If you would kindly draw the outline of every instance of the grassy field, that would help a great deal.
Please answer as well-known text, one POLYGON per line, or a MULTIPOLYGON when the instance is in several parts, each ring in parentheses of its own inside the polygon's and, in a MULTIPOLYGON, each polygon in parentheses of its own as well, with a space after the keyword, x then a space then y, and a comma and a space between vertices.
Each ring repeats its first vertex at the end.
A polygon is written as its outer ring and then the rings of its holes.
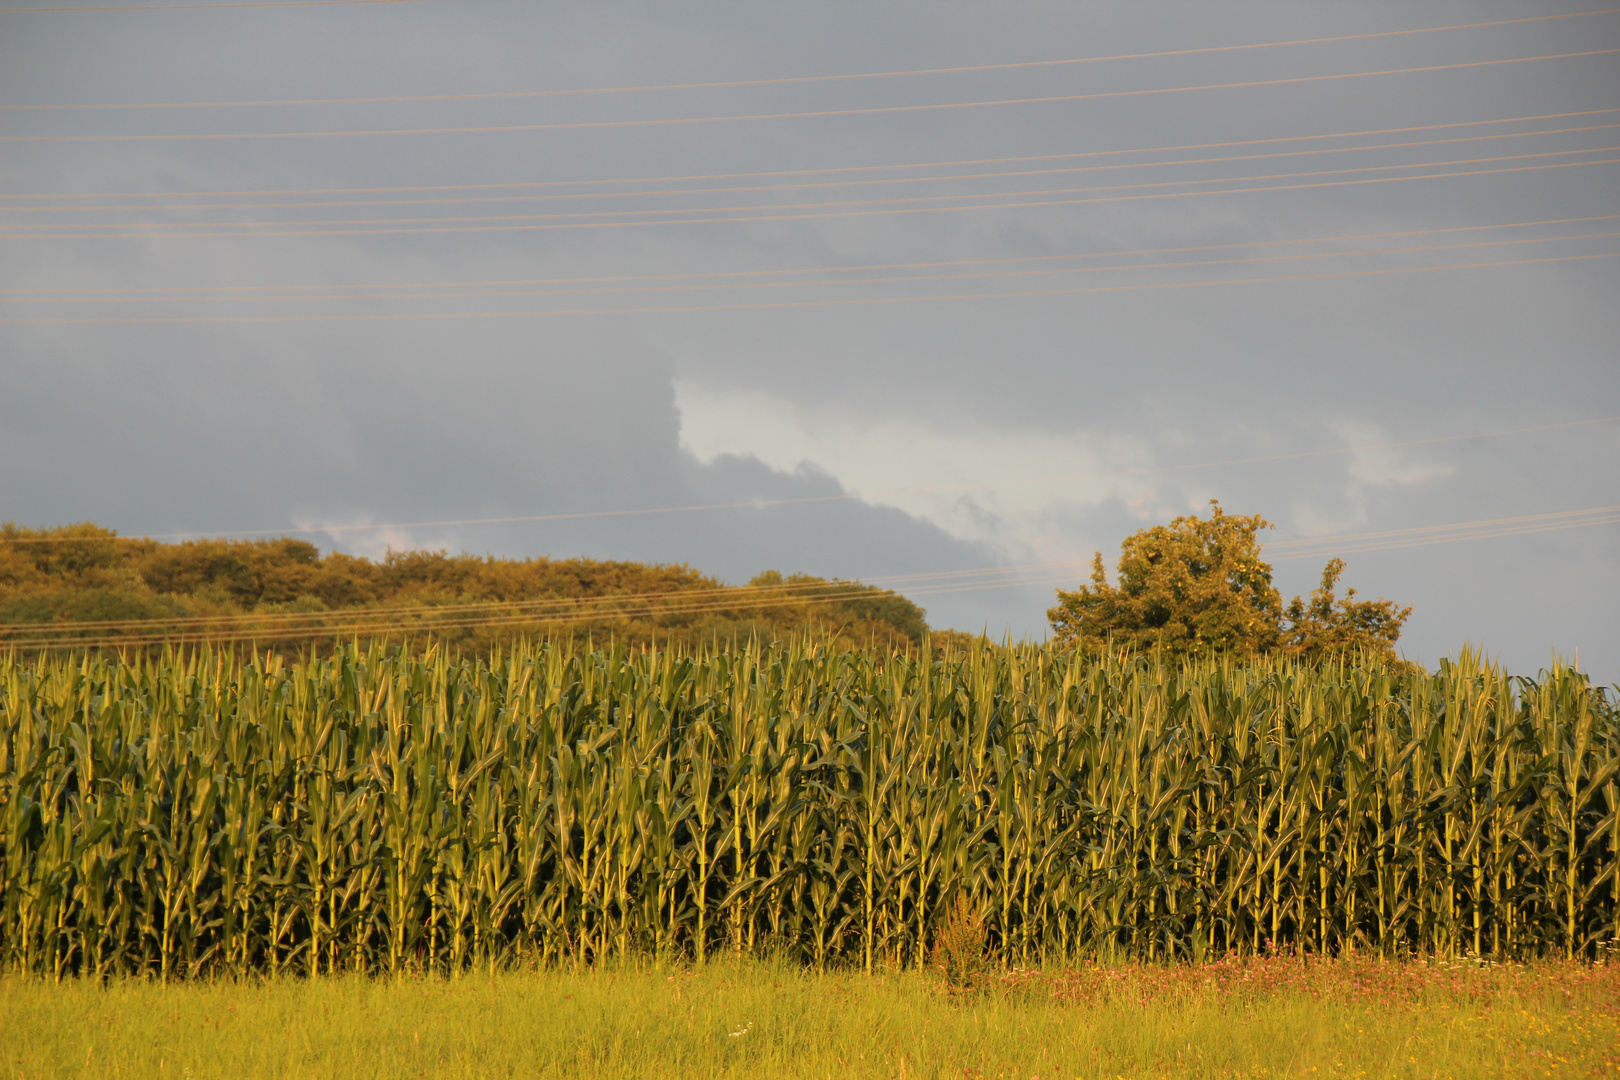
POLYGON ((1520 965, 1322 961, 1262 957, 1197 965, 1102 967, 997 974, 972 993, 954 993, 930 970, 893 974, 823 973, 765 961, 715 962, 695 971, 630 965, 439 979, 295 978, 271 983, 115 981, 107 985, 14 978, 0 982, 0 1075, 8 1077, 172 1077, 190 1080, 231 1077, 916 1077, 988 1078, 1285 1077, 1578 1077, 1620 1075, 1620 965, 1555 962, 1520 965))

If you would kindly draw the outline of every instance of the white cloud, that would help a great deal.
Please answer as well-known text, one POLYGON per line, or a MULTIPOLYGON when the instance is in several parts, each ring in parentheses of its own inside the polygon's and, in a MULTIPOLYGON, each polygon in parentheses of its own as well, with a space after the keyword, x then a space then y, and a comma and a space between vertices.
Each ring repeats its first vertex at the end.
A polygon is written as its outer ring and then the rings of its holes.
POLYGON ((868 502, 896 507, 936 525, 958 539, 990 545, 1015 561, 1083 558, 1090 550, 1075 534, 1075 517, 1107 499, 1119 498, 1148 515, 1156 499, 1144 478, 1096 475, 1147 463, 1143 447, 1120 439, 1105 445, 1080 433, 1000 429, 965 419, 929 423, 905 414, 866 416, 826 409, 804 409, 775 394, 676 380, 682 446, 705 463, 724 455, 752 456, 778 471, 815 470, 825 472, 868 502))
POLYGON ((1401 441, 1384 427, 1364 421, 1340 418, 1329 425, 1331 431, 1346 445, 1362 447, 1348 455, 1340 497, 1327 503, 1316 499, 1303 500, 1295 504, 1293 516, 1295 526, 1301 536, 1327 535, 1367 525, 1371 519, 1372 503, 1378 494, 1398 489, 1418 488, 1453 474, 1456 467, 1439 460, 1422 448, 1382 445, 1401 441))
POLYGON ((373 519, 369 515, 347 520, 318 520, 308 517, 294 515, 293 522, 300 535, 318 534, 332 540, 331 547, 375 560, 383 558, 390 551, 408 551, 423 546, 407 529, 394 525, 383 524, 372 527, 373 519))

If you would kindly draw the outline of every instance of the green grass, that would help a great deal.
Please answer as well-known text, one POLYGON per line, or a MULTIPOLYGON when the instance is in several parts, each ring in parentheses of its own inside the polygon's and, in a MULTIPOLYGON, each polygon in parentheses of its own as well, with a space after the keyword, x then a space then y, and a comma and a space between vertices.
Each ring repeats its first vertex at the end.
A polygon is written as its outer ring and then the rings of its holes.
POLYGON ((333 978, 265 983, 116 981, 108 985, 15 978, 0 982, 0 1075, 11 1077, 527 1077, 1040 1077, 1470 1077, 1615 1076, 1620 1062, 1620 965, 1321 962, 1266 958, 1194 966, 1090 968, 997 975, 971 994, 952 994, 931 971, 869 976, 762 962, 713 963, 695 972, 646 966, 508 973, 448 980, 333 978))

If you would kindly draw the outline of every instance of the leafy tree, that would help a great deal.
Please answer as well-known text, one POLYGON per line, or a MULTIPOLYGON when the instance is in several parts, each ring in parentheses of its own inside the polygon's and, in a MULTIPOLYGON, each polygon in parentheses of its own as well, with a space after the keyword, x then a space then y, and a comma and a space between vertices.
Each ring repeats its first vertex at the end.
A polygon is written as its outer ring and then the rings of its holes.
POLYGON ((1274 525, 1260 516, 1227 515, 1214 499, 1209 520, 1192 515, 1175 518, 1169 525, 1141 530, 1123 542, 1115 586, 1108 582, 1100 551, 1094 556, 1091 585, 1057 592, 1059 603, 1047 612, 1058 642, 1096 649, 1108 643, 1134 648, 1161 647, 1176 655, 1258 655, 1284 651, 1315 659, 1347 649, 1371 649, 1394 659, 1393 646, 1410 611, 1385 600, 1357 601, 1353 589, 1340 601, 1333 592, 1345 563, 1336 558, 1327 565, 1321 585, 1308 602, 1296 597, 1285 609, 1272 581, 1272 567, 1261 559, 1257 532, 1274 525))
POLYGON ((1307 602, 1296 596, 1286 608, 1283 648, 1314 660, 1336 652, 1366 650, 1383 653, 1388 657, 1394 657, 1394 647, 1405 621, 1413 610, 1411 606, 1399 607, 1387 600, 1357 601, 1355 588, 1348 588, 1344 600, 1336 599, 1335 586, 1345 566, 1343 559, 1333 558, 1324 569, 1320 585, 1307 602))
POLYGON ((1207 521, 1194 516, 1177 517, 1170 525, 1141 530, 1124 541, 1118 567, 1118 586, 1108 584, 1100 551, 1093 559, 1092 585, 1057 593, 1059 604, 1047 613, 1060 642, 1101 643, 1109 639, 1130 647, 1164 646, 1177 653, 1232 652, 1247 655, 1274 651, 1280 636, 1281 597, 1272 584, 1272 568, 1260 559, 1256 532, 1273 526, 1260 516, 1229 516, 1212 500, 1213 514, 1207 521))

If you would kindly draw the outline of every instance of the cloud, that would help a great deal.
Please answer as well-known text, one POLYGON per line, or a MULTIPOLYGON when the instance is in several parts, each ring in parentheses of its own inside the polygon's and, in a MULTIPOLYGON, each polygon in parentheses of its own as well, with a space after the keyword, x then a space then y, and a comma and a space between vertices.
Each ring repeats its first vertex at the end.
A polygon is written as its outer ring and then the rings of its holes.
POLYGON ((1294 503, 1292 516, 1294 528, 1303 536, 1323 536, 1367 526, 1376 505, 1394 491, 1417 492, 1457 473, 1457 466, 1439 459, 1434 448, 1382 445, 1402 441, 1381 425, 1363 420, 1337 418, 1328 425, 1341 444, 1357 448, 1343 458, 1341 486, 1330 500, 1307 498, 1294 503))
POLYGON ((317 542, 324 538, 328 547, 342 550, 374 560, 381 560, 390 553, 414 550, 422 547, 410 529, 387 523, 379 523, 368 517, 335 521, 314 519, 306 516, 295 514, 291 520, 299 538, 317 542))
POLYGON ((797 403, 768 392, 676 380, 676 404, 681 416, 681 444, 702 462, 725 455, 750 456, 780 471, 822 471, 869 503, 897 507, 963 541, 986 546, 1012 561, 1071 556, 1078 550, 1064 527, 1075 517, 1116 498, 1141 502, 1149 489, 1137 478, 1098 475, 1144 459, 1140 440, 1087 438, 1084 434, 1002 429, 964 413, 930 423, 910 413, 879 415, 797 403))

